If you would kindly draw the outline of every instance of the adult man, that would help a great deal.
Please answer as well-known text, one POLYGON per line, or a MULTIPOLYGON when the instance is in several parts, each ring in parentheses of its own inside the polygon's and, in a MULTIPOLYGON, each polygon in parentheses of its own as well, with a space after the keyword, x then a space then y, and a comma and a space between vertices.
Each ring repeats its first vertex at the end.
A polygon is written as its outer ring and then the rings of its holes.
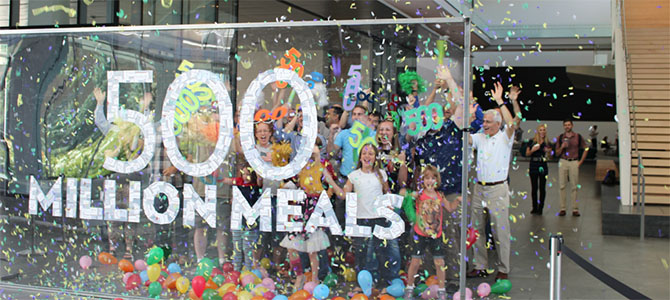
MULTIPOLYGON (((496 110, 487 110, 484 114, 483 133, 472 134, 470 143, 477 152, 477 183, 474 188, 472 203, 472 215, 473 227, 481 233, 485 233, 484 214, 484 209, 487 208, 490 216, 493 235, 497 243, 495 247, 498 254, 499 263, 498 272, 496 279, 507 279, 510 268, 509 259, 510 249, 509 204, 508 184, 507 182, 514 132, 520 119, 517 103, 513 103, 517 116, 513 119, 502 99, 502 93, 503 89, 501 83, 496 83, 492 94, 502 113, 502 118, 500 113, 496 110), (504 117, 505 127, 501 130, 501 122, 504 117)), ((480 237, 475 244, 473 262, 476 268, 467 275, 471 277, 486 275, 485 270, 488 266, 488 259, 487 250, 485 246, 486 238, 480 237)))
MULTIPOLYGON (((368 122, 367 109, 363 106, 356 105, 352 111, 352 120, 355 125, 350 128, 342 131, 332 130, 332 128, 328 139, 327 150, 328 154, 333 158, 341 148, 342 152, 342 162, 339 169, 340 178, 346 181, 346 177, 355 169, 357 162, 358 147, 354 147, 354 144, 362 144, 358 139, 360 135, 364 139, 366 130, 369 136, 375 137, 376 132, 368 127, 368 122), (364 126, 356 126, 356 122, 357 122, 364 126), (354 141, 353 145, 350 140, 350 139, 354 141)), ((337 124, 333 124, 333 126, 337 126, 337 124)))
POLYGON ((566 189, 567 181, 570 181, 571 195, 573 206, 573 216, 580 216, 577 198, 577 183, 579 180, 579 169, 586 157, 589 149, 585 141, 580 134, 573 132, 573 121, 567 118, 563 123, 564 131, 556 140, 556 148, 555 152, 559 158, 559 186, 560 184, 561 210, 559 216, 566 216, 566 189), (579 153, 580 149, 584 149, 583 153, 579 159, 579 153))

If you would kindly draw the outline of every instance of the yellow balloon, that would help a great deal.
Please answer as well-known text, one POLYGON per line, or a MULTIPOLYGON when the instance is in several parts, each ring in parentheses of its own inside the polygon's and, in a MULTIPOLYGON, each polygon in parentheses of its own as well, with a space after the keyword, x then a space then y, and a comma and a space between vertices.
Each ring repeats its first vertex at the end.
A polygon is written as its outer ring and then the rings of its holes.
POLYGON ((344 277, 347 282, 352 282, 356 280, 356 273, 353 268, 346 268, 344 272, 344 277))
POLYGON ((247 275, 253 275, 255 279, 256 278, 258 277, 253 273, 248 271, 245 271, 241 272, 241 273, 239 278, 241 279, 245 277, 247 275))
POLYGON ((270 269, 271 265, 270 259, 266 257, 266 258, 261 259, 260 264, 261 267, 267 270, 270 269))
POLYGON ((253 290, 253 294, 259 296, 263 296, 264 293, 268 291, 268 289, 266 287, 262 286, 256 286, 253 290))
POLYGON ((232 283, 225 283, 217 290, 218 294, 222 297, 228 292, 234 291, 236 286, 232 283))
POLYGON ((179 277, 176 282, 176 286, 178 291, 183 294, 188 291, 190 284, 190 282, 188 278, 184 277, 179 277))
POLYGON ((160 265, 156 264, 147 267, 147 273, 148 277, 151 282, 154 282, 159 278, 160 274, 160 265))
POLYGON ((246 291, 242 291, 238 293, 237 298, 239 300, 251 300, 251 299, 253 296, 250 292, 246 291))

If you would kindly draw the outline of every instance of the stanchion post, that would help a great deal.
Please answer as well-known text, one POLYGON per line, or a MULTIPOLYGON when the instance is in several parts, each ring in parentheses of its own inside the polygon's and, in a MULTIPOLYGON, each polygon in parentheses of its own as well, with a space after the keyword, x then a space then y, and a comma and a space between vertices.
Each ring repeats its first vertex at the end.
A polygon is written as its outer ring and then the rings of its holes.
MULTIPOLYGON (((460 250, 459 290, 461 299, 465 299, 466 293, 466 270, 467 272, 465 257, 467 252, 466 248, 467 233, 468 199, 467 195, 468 185, 468 177, 469 166, 468 162, 470 146, 469 145, 469 131, 463 132, 462 161, 462 180, 461 184, 462 194, 462 199, 461 203, 462 209, 461 215, 460 250)), ((468 120, 470 116, 469 107, 469 95, 471 87, 471 72, 472 68, 471 63, 471 39, 471 20, 467 15, 464 19, 464 42, 463 46, 464 52, 463 75, 463 86, 464 94, 462 106, 463 106, 463 118, 465 126, 469 126, 468 120)))
POLYGON ((561 296, 561 258, 562 260, 561 252, 561 248, 563 241, 562 235, 558 234, 556 238, 557 251, 555 255, 556 263, 556 269, 555 267, 556 273, 555 277, 556 281, 556 285, 555 287, 556 293, 556 300, 560 300, 561 296))
POLYGON ((550 291, 549 300, 560 300, 561 274, 561 245, 563 241, 562 235, 552 235, 550 241, 550 291))

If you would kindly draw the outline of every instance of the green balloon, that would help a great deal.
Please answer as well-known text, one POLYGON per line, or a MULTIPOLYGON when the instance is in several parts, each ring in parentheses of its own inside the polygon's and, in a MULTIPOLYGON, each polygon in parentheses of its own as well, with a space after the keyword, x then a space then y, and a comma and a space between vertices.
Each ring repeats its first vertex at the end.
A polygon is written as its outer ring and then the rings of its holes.
POLYGON ((512 289, 512 285, 510 281, 506 279, 496 281, 491 287, 491 293, 499 294, 503 294, 508 292, 512 289))
POLYGON ((158 247, 155 247, 151 249, 147 255, 147 263, 148 265, 152 265, 156 263, 159 263, 162 259, 164 254, 163 249, 158 247))
POLYGON ((324 278, 324 282, 323 283, 331 289, 337 285, 337 275, 334 273, 330 273, 324 278))
POLYGON ((157 297, 161 294, 162 288, 160 283, 156 281, 150 284, 148 290, 150 297, 155 298, 153 297, 157 297))
POLYGON ((218 274, 211 280, 219 286, 221 286, 225 281, 225 277, 223 276, 224 275, 218 274))
POLYGON ((205 291, 204 289, 202 296, 200 297, 204 300, 220 300, 222 299, 215 290, 211 289, 206 289, 205 291))
POLYGON ((210 258, 203 258, 198 264, 196 270, 196 275, 203 276, 206 280, 210 280, 209 279, 213 270, 214 265, 210 258))
POLYGON ((414 289, 414 293, 417 297, 421 295, 428 287, 426 284, 420 284, 414 289))

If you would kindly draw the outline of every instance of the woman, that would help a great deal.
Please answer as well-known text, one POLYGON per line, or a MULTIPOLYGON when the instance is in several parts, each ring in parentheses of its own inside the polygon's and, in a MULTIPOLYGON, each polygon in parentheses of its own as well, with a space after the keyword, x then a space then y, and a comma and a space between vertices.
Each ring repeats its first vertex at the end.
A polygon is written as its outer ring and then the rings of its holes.
POLYGON ((404 188, 407 180, 408 170, 406 162, 406 155, 405 151, 401 150, 399 145, 398 136, 392 120, 386 119, 379 124, 376 136, 377 141, 380 146, 380 155, 378 158, 382 164, 382 168, 385 169, 389 176, 388 181, 390 191, 395 194, 399 194, 400 190, 404 188))
POLYGON ((531 214, 542 215, 546 192, 546 178, 548 173, 547 158, 552 151, 552 147, 548 140, 546 133, 547 133, 546 124, 542 124, 537 127, 535 135, 533 139, 533 146, 526 148, 526 156, 530 158, 529 173, 531 184, 531 189, 532 207, 531 214), (539 200, 538 197, 538 186, 539 188, 539 200))

